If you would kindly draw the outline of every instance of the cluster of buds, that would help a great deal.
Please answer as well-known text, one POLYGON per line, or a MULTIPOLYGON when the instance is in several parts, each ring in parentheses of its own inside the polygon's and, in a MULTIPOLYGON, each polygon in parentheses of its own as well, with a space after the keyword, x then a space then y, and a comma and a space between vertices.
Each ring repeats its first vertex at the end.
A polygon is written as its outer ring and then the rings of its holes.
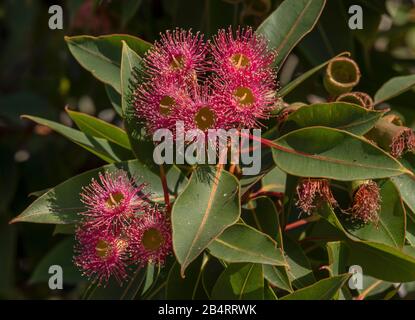
POLYGON ((162 34, 160 39, 147 53, 144 59, 145 81, 135 88, 132 101, 138 118, 146 125, 147 131, 151 134, 158 129, 168 129, 175 133, 175 123, 182 120, 185 130, 199 129, 205 132, 209 129, 251 128, 258 125, 258 119, 267 118, 276 101, 275 86, 275 73, 271 65, 276 55, 269 50, 267 40, 262 36, 258 35, 250 28, 236 30, 235 36, 231 28, 227 30, 220 30, 213 40, 205 42, 201 34, 179 29, 162 34))
POLYGON ((151 204, 148 197, 149 195, 144 192, 145 184, 139 184, 122 170, 118 170, 114 172, 107 172, 99 175, 99 181, 93 179, 89 185, 83 188, 81 199, 86 207, 86 211, 80 213, 82 218, 76 232, 76 239, 74 263, 79 267, 83 274, 98 284, 107 283, 112 275, 121 285, 128 275, 128 267, 135 265, 141 266, 147 263, 162 264, 171 250, 172 243, 170 222, 161 209, 151 204))

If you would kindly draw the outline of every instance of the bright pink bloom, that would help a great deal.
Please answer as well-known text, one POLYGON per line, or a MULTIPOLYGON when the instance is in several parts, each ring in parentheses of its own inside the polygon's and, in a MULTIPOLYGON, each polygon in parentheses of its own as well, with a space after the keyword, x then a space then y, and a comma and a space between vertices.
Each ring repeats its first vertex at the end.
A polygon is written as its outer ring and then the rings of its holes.
POLYGON ((271 65, 275 58, 275 52, 268 50, 268 42, 264 36, 255 33, 251 27, 245 28, 238 28, 234 37, 231 26, 227 31, 223 29, 219 31, 217 35, 213 38, 213 42, 211 46, 211 51, 214 58, 214 62, 212 66, 213 70, 219 75, 225 77, 237 75, 244 76, 250 76, 255 75, 264 78, 274 77, 273 71, 271 65))
POLYGON ((175 121, 183 121, 185 131, 196 129, 206 132, 210 129, 225 129, 230 126, 232 118, 226 112, 222 105, 214 98, 208 85, 203 85, 193 91, 190 103, 187 108, 182 108, 178 110, 177 114, 175 114, 175 121))
POLYGON ((138 117, 146 124, 149 134, 153 134, 157 129, 168 129, 174 131, 175 126, 178 119, 178 112, 185 110, 187 110, 192 102, 188 88, 172 78, 165 78, 164 80, 150 82, 138 87, 133 96, 133 102, 137 117, 138 117))
POLYGON ((83 188, 81 195, 81 200, 87 207, 87 211, 81 213, 85 219, 84 223, 91 227, 115 231, 117 232, 121 228, 129 225, 131 220, 135 217, 136 213, 146 211, 147 206, 147 194, 144 193, 145 184, 137 184, 133 178, 130 179, 125 171, 121 170, 113 172, 99 173, 99 182, 93 178, 89 185, 83 188))
POLYGON ((172 247, 171 225, 164 214, 157 208, 152 208, 152 209, 143 215, 142 215, 136 220, 136 224, 129 230, 131 239, 131 243, 132 259, 134 263, 143 264, 150 262, 159 264, 163 264, 167 256, 171 253, 172 247))
POLYGON ((145 59, 145 63, 148 74, 153 78, 174 78, 180 81, 195 80, 206 70, 206 59, 207 45, 203 40, 203 36, 199 32, 194 34, 189 30, 176 29, 172 31, 167 31, 161 35, 161 40, 155 42, 154 46, 147 52, 145 59))
POLYGON ((94 282, 106 285, 112 275, 121 285, 127 276, 126 264, 128 260, 128 242, 127 240, 98 229, 88 229, 81 227, 76 231, 76 242, 74 250, 75 253, 74 260, 75 265, 80 269, 82 273, 94 282))
POLYGON ((250 77, 237 75, 232 78, 226 79, 217 78, 213 81, 214 91, 214 98, 228 116, 231 117, 235 127, 240 128, 251 128, 259 126, 258 119, 267 119, 277 100, 274 81, 270 79, 264 82, 264 79, 253 76, 250 77))

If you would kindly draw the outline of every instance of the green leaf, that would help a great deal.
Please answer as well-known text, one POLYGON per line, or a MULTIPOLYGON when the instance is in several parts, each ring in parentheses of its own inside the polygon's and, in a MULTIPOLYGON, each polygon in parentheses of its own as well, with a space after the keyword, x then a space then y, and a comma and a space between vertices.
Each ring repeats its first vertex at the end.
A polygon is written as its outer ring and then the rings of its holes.
POLYGON ((388 180, 382 184, 380 192, 382 201, 381 204, 381 209, 379 213, 379 221, 378 225, 371 223, 362 226, 358 226, 355 224, 343 224, 348 232, 349 232, 360 239, 365 240, 382 243, 388 245, 398 248, 403 248, 405 237, 406 216, 403 203, 399 193, 393 183, 389 180, 388 180))
POLYGON ((240 193, 238 180, 231 174, 218 167, 215 174, 210 171, 213 167, 199 167, 193 173, 187 186, 177 199, 172 210, 173 248, 178 261, 181 265, 181 270, 182 276, 190 263, 217 237, 228 227, 236 223, 240 215, 240 193))
POLYGON ((349 249, 349 254, 348 261, 349 265, 360 265, 366 275, 369 275, 381 280, 392 282, 404 282, 415 281, 415 257, 408 255, 397 249, 383 244, 368 242, 357 242, 347 241, 346 244, 349 249))
POLYGON ((401 76, 393 78, 387 81, 376 93, 374 97, 374 103, 379 104, 385 101, 393 98, 409 90, 415 86, 415 75, 409 75, 407 76, 401 76))
POLYGON ((225 270, 218 279, 212 291, 212 299, 223 300, 263 300, 264 296, 264 284, 262 266, 257 264, 230 264, 225 270))
POLYGON ((128 150, 132 149, 131 148, 129 142, 128 137, 124 130, 118 127, 104 121, 95 117, 91 116, 87 114, 66 109, 67 112, 70 117, 76 124, 81 131, 88 135, 93 136, 98 138, 102 138, 112 142, 128 150))
MULTIPOLYGON (((53 188, 37 199, 17 217, 12 220, 12 222, 27 222, 38 223, 61 224, 72 224, 79 221, 78 212, 84 211, 84 206, 80 200, 80 193, 83 187, 90 183, 92 178, 98 179, 98 173, 105 170, 109 171, 113 171, 117 169, 123 169, 130 173, 131 176, 136 177, 139 181, 148 183, 148 189, 152 194, 152 201, 161 201, 163 198, 163 189, 159 177, 151 171, 144 165, 135 160, 108 165, 95 169, 86 172, 71 178, 53 188)), ((177 194, 186 182, 180 171, 176 167, 172 167, 167 175, 168 186, 172 194, 177 194)))
POLYGON ((270 286, 271 285, 265 285, 264 292, 264 300, 278 300, 278 298, 273 290, 270 286))
POLYGON ((373 111, 353 104, 341 102, 334 102, 330 103, 320 103, 302 107, 291 114, 287 117, 282 126, 281 132, 285 133, 302 128, 316 126, 322 126, 344 130, 357 135, 362 135, 368 132, 376 123, 379 120, 383 113, 378 111, 373 111))
POLYGON ((210 253, 214 256, 227 262, 231 263, 248 262, 282 266, 287 264, 286 263, 283 256, 281 250, 277 248, 277 243, 267 235, 249 226, 242 224, 235 224, 224 230, 225 231, 210 244, 208 248, 210 253))
POLYGON ((66 126, 56 122, 40 118, 33 116, 28 116, 26 115, 22 117, 33 121, 37 123, 48 127, 62 135, 70 140, 75 143, 109 163, 118 162, 124 160, 131 159, 132 155, 129 151, 111 142, 104 139, 91 136, 84 133, 80 131, 66 126))
POLYGON ((289 83, 282 88, 278 91, 278 95, 282 98, 289 94, 292 91, 313 75, 325 67, 333 60, 339 57, 346 56, 350 56, 350 52, 343 52, 329 60, 311 69, 289 83))
MULTIPOLYGON (((347 259, 347 249, 343 242, 338 241, 336 242, 331 242, 327 243, 327 250, 329 261, 329 268, 330 276, 337 276, 348 272, 348 267, 346 257, 347 259)), ((351 292, 347 286, 343 286, 338 293, 340 300, 351 300, 352 298, 351 292)))
POLYGON ((311 127, 294 131, 283 136, 275 141, 273 145, 269 145, 273 148, 274 162, 285 172, 295 176, 312 177, 322 177, 346 181, 372 179, 381 178, 399 175, 409 171, 388 154, 379 148, 373 145, 365 139, 354 135, 345 131, 341 131, 336 129, 323 127, 311 127))
POLYGON ((285 190, 286 179, 287 177, 286 173, 281 170, 277 167, 275 166, 272 170, 267 173, 262 179, 262 188, 264 191, 279 192, 284 192, 285 190))
POLYGON ((405 175, 395 176, 397 177, 392 177, 391 180, 395 185, 399 191, 402 198, 406 205, 414 212, 415 212, 415 196, 414 198, 415 190, 415 177, 414 175, 404 174, 405 175))
POLYGON ((121 103, 121 95, 114 89, 110 86, 109 85, 105 85, 105 89, 108 97, 110 101, 112 106, 119 116, 123 117, 123 113, 121 103))
POLYGON ((350 276, 350 274, 345 274, 336 276, 321 280, 312 285, 298 290, 288 295, 280 299, 282 300, 330 300, 334 298, 338 291, 344 284, 350 276))
POLYGON ((141 39, 128 35, 108 35, 99 37, 83 36, 64 37, 72 54, 79 63, 95 77, 106 84, 111 85, 117 92, 121 93, 120 72, 121 50, 122 45, 121 42, 124 41, 138 54, 143 55, 152 45, 141 39))
POLYGON ((185 278, 181 277, 180 270, 180 265, 176 262, 172 267, 169 272, 166 288, 166 298, 170 300, 193 300, 199 298, 204 298, 204 292, 202 284, 202 275, 205 264, 204 258, 202 255, 192 263, 189 267, 186 274, 185 278))
POLYGON ((36 267, 29 281, 30 284, 43 283, 47 283, 51 275, 49 271, 50 266, 55 265, 61 266, 63 271, 63 283, 71 285, 75 285, 79 283, 83 280, 80 272, 74 265, 72 260, 73 254, 74 241, 73 237, 68 237, 57 245, 49 252, 46 254, 36 267))
POLYGON ((267 18, 266 18, 258 28, 257 31, 265 36, 270 41, 270 45, 278 54, 275 62, 279 67, 291 51, 302 38, 313 29, 317 21, 320 16, 325 5, 325 0, 286 0, 267 18))
POLYGON ((272 200, 266 197, 261 196, 252 201, 249 202, 243 210, 242 214, 242 218, 244 222, 264 233, 268 235, 275 240, 277 239, 279 223, 278 218, 278 213, 272 200))
POLYGON ((316 280, 314 276, 310 262, 302 249, 298 243, 288 237, 284 237, 284 251, 286 255, 286 260, 289 266, 287 270, 290 281, 293 287, 298 288, 302 288, 309 285, 313 284, 316 280))
POLYGON ((286 267, 267 265, 263 264, 263 271, 265 279, 271 284, 276 287, 280 289, 284 290, 288 292, 293 292, 293 290, 290 279, 289 278, 286 267))
POLYGON ((134 155, 142 162, 147 165, 155 171, 158 169, 153 160, 154 143, 147 137, 143 124, 138 121, 132 105, 130 102, 132 93, 131 90, 131 86, 133 79, 138 80, 140 70, 142 70, 142 59, 132 50, 128 47, 127 43, 123 42, 122 52, 121 73, 122 103, 122 107, 125 117, 125 126, 134 155))

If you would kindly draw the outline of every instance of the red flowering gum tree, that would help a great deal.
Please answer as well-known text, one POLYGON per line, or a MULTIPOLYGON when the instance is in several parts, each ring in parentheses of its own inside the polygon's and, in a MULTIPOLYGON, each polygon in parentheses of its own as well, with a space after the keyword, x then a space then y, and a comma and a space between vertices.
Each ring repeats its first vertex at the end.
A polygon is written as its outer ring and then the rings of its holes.
MULTIPOLYGON (((350 53, 344 52, 306 72, 284 86, 278 86, 279 72, 292 49, 316 24, 326 4, 324 0, 286 0, 257 28, 234 26, 218 31, 210 39, 195 31, 178 29, 162 32, 158 41, 149 43, 135 36, 121 35, 66 37, 70 51, 80 64, 107 87, 111 101, 125 125, 120 128, 83 113, 66 110, 78 129, 33 116, 25 117, 63 135, 107 162, 105 166, 78 175, 47 191, 13 221, 56 224, 56 233, 66 233, 74 245, 66 251, 87 281, 113 293, 110 286, 124 286, 120 298, 303 299, 349 299, 366 297, 373 288, 351 286, 349 266, 361 266, 366 285, 380 280, 386 291, 396 290, 391 283, 415 282, 415 254, 412 216, 415 186, 415 139, 412 129, 403 125, 403 119, 384 106, 384 102, 410 89, 415 83, 413 75, 389 79, 373 96, 358 86, 364 76, 350 53), (208 133, 213 129, 231 130, 251 142, 237 150, 240 156, 252 152, 259 154, 260 172, 254 176, 244 175, 242 163, 204 163, 185 161, 156 165, 153 155, 156 145, 169 141, 153 141, 153 134, 166 129, 171 130, 170 144, 190 149, 196 140, 209 141, 208 133), (313 94, 304 81, 320 72, 320 102, 293 101, 288 96, 299 88, 313 94), (198 134, 181 144, 179 136, 196 129, 198 134), (262 136, 252 134, 254 129, 261 129, 262 136)), ((224 147, 213 149, 214 156, 226 155, 232 146, 227 139, 224 147)), ((94 290, 87 290, 85 296, 94 297, 94 290)), ((205 144, 198 152, 208 152, 205 144)))

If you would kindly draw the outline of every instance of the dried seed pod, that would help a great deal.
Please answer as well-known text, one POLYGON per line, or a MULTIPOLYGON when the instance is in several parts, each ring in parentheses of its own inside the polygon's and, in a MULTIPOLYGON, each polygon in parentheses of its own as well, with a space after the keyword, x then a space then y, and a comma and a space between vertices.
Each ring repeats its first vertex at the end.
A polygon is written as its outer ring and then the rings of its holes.
POLYGON ((375 181, 369 180, 365 180, 361 181, 355 181, 351 183, 352 204, 350 210, 349 208, 346 212, 350 214, 353 220, 362 222, 366 224, 370 222, 377 224, 379 220, 379 213, 381 206, 380 204, 381 202, 380 190, 378 186, 375 181))
POLYGON ((328 202, 331 206, 337 206, 337 202, 334 198, 331 191, 329 181, 326 179, 306 178, 302 178, 299 182, 296 188, 297 195, 298 201, 297 199, 296 205, 301 211, 309 215, 319 206, 324 202, 328 202))
POLYGON ((327 67, 326 72, 324 79, 324 85, 329 94, 336 97, 344 93, 350 92, 359 82, 361 75, 360 70, 358 66, 354 60, 344 57, 340 57, 335 59, 334 59, 329 63, 327 67))
POLYGON ((389 152, 392 156, 397 158, 401 157, 404 153, 409 152, 415 152, 415 136, 413 130, 409 128, 403 126, 399 126, 391 122, 391 118, 383 118, 378 121, 374 127, 366 136, 371 140, 375 142, 383 149, 389 152))
POLYGON ((365 108, 369 110, 373 110, 374 108, 374 103, 371 97, 367 94, 363 92, 352 92, 348 93, 345 93, 339 96, 336 100, 336 101, 343 102, 352 103, 360 106, 365 108))

